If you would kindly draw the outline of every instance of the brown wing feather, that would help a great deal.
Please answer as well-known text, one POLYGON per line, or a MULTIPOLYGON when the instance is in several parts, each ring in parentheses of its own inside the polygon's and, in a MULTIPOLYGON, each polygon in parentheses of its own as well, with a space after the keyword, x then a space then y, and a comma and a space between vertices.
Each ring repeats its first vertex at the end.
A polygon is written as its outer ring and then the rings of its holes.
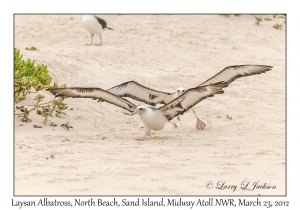
POLYGON ((204 86, 220 82, 227 82, 225 83, 229 84, 235 80, 240 77, 249 76, 257 74, 265 73, 267 71, 272 70, 273 67, 272 66, 262 65, 236 65, 234 66, 229 66, 224 69, 217 74, 212 77, 204 82, 197 86, 198 87, 204 86))
POLYGON ((107 28, 107 24, 105 20, 104 20, 99 17, 95 16, 95 17, 100 24, 101 24, 103 29, 106 28, 107 28))
POLYGON ((95 17, 100 24, 101 24, 103 29, 106 28, 110 30, 114 30, 111 28, 107 27, 107 24, 105 20, 104 20, 99 17, 95 16, 95 17))
POLYGON ((56 96, 65 96, 75 98, 90 98, 102 100, 127 110, 131 112, 133 112, 136 107, 137 106, 127 100, 119 97, 113 94, 99 88, 86 88, 76 87, 72 87, 70 88, 66 88, 46 89, 51 93, 56 96))
POLYGON ((116 95, 120 97, 129 97, 136 100, 143 102, 150 105, 154 106, 157 104, 166 104, 173 100, 173 93, 169 93, 155 90, 144 86, 134 81, 129 81, 113 87, 107 90, 107 91, 116 95))
POLYGON ((208 97, 211 97, 215 95, 213 94, 221 94, 225 92, 221 89, 227 86, 227 84, 223 82, 219 83, 213 84, 205 86, 188 89, 187 91, 169 103, 159 109, 169 121, 178 115, 181 114, 181 115, 195 105, 208 97))

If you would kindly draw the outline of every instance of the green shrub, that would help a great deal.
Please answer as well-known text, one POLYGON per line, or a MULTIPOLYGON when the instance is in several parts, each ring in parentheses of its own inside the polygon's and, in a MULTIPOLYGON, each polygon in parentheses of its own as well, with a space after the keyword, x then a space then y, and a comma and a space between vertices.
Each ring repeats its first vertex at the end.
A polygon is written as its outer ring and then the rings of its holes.
MULTIPOLYGON (((37 92, 45 88, 59 88, 66 87, 66 85, 58 86, 55 82, 53 86, 50 85, 52 79, 50 75, 48 74, 47 65, 42 64, 40 65, 34 65, 35 62, 30 60, 24 61, 22 58, 23 56, 18 49, 14 49, 14 101, 17 102, 21 100, 25 100, 28 93, 30 93, 30 89, 34 88, 37 92)), ((66 114, 62 111, 68 108, 66 104, 63 102, 64 98, 62 97, 56 98, 51 101, 45 103, 41 103, 44 98, 44 96, 38 93, 35 98, 36 104, 32 105, 32 103, 26 106, 33 106, 33 108, 29 109, 23 106, 17 107, 15 108, 21 112, 14 114, 20 116, 18 117, 22 117, 22 122, 30 122, 33 120, 29 119, 29 113, 35 110, 38 115, 45 117, 43 122, 46 126, 49 116, 53 118, 53 114, 55 111, 55 116, 58 117, 62 114, 66 114)), ((34 125, 35 128, 40 128, 40 126, 34 125)))
POLYGON ((20 101, 18 100, 23 100, 27 97, 26 96, 32 87, 37 91, 41 90, 45 88, 49 87, 50 84, 52 79, 50 75, 48 74, 47 65, 43 65, 43 64, 34 66, 35 62, 29 59, 26 61, 22 59, 23 55, 21 54, 19 49, 15 49, 14 52, 14 98, 15 102, 20 101))

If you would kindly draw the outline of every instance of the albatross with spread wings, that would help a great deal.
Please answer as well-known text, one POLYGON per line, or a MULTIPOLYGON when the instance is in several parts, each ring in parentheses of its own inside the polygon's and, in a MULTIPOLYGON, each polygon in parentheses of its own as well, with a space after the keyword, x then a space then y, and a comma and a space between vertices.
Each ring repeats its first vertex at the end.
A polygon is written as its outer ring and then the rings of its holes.
POLYGON ((175 99, 163 106, 157 109, 153 107, 137 106, 125 99, 115 95, 107 91, 103 90, 99 88, 86 88, 76 87, 66 88, 46 89, 56 96, 62 96, 76 98, 93 98, 101 100, 117 106, 129 111, 131 115, 138 114, 143 122, 144 124, 145 134, 144 139, 146 139, 147 135, 151 136, 151 130, 162 130, 167 122, 171 123, 176 127, 177 127, 175 123, 170 122, 175 116, 181 115, 195 105, 208 97, 212 97, 216 94, 221 94, 225 91, 222 90, 223 87, 227 86, 227 84, 223 82, 212 84, 205 86, 197 87, 189 89, 181 95, 175 99))
MULTIPOLYGON (((109 89, 107 91, 116 95, 120 97, 128 97, 145 103, 154 106, 157 104, 161 104, 165 105, 169 103, 176 98, 181 95, 186 91, 183 87, 178 88, 176 92, 172 93, 163 92, 146 87, 134 81, 129 81, 116 86, 109 89)), ((224 82, 228 85, 229 84, 238 78, 241 77, 264 73, 272 69, 272 66, 262 65, 236 65, 232 66, 229 66, 224 69, 209 79, 197 86, 197 87, 201 87, 212 84, 220 82, 224 82)), ((197 119, 196 128, 198 129, 202 129, 206 126, 197 116, 194 110, 193 111, 197 119)), ((179 121, 180 120, 178 115, 177 117, 179 121)))

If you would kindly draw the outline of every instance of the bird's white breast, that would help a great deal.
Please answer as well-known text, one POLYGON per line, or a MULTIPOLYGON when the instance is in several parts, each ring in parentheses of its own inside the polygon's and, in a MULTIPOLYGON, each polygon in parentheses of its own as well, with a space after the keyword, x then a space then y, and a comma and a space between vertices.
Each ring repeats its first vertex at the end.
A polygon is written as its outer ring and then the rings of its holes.
POLYGON ((85 28, 92 34, 97 34, 101 35, 101 33, 105 30, 103 30, 101 25, 93 15, 84 15, 82 21, 85 28))
POLYGON ((167 118, 165 117, 164 117, 163 113, 159 110, 155 110, 155 111, 147 107, 144 113, 140 115, 141 120, 150 128, 153 130, 160 130, 164 128, 166 122, 168 122, 167 118))

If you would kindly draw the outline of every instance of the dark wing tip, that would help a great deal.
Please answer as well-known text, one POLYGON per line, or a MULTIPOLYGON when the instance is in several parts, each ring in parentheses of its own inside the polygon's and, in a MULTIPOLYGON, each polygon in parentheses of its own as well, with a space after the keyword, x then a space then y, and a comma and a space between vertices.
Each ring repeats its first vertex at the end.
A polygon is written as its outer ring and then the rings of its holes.
POLYGON ((260 71, 258 72, 255 73, 258 74, 264 73, 268 71, 272 70, 273 66, 263 65, 255 65, 253 66, 259 68, 260 71))
POLYGON ((257 66, 268 67, 272 68, 274 67, 269 65, 255 64, 245 64, 243 65, 232 65, 227 67, 227 68, 231 67, 235 67, 248 66, 257 66))
POLYGON ((53 95, 57 97, 61 96, 65 96, 65 95, 64 91, 68 89, 71 89, 69 88, 59 88, 49 89, 50 88, 46 89, 48 91, 53 94, 53 95))
POLYGON ((54 95, 55 95, 59 92, 58 89, 52 89, 49 88, 45 90, 48 91, 54 95))
POLYGON ((246 64, 242 65, 235 65, 227 66, 224 70, 229 68, 233 68, 248 67, 252 67, 250 66, 255 67, 261 67, 265 69, 266 71, 271 70, 272 70, 273 66, 267 65, 252 64, 246 64))

